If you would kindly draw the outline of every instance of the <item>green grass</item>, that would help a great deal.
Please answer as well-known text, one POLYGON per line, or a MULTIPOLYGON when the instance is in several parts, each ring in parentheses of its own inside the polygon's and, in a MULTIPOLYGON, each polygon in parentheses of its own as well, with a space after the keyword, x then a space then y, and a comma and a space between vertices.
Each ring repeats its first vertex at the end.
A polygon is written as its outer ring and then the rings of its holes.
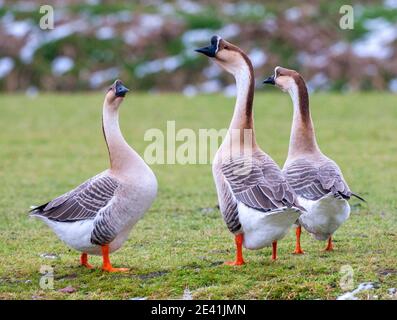
MULTIPOLYGON (((322 252, 325 243, 314 240, 305 232, 303 238, 304 256, 293 256, 294 231, 279 243, 279 258, 275 263, 270 260, 271 248, 244 252, 248 264, 240 268, 223 266, 221 262, 234 258, 233 239, 215 206, 217 201, 210 165, 152 165, 159 181, 159 195, 151 209, 132 231, 130 238, 120 250, 111 256, 114 265, 131 267, 131 272, 123 274, 106 274, 98 270, 87 270, 78 266, 78 253, 68 248, 41 222, 27 217, 27 210, 67 191, 108 166, 107 152, 102 136, 100 121, 103 95, 41 95, 35 99, 14 95, 0 95, 0 299, 122 299, 141 297, 167 299, 181 298, 186 286, 196 299, 334 299, 343 292, 339 285, 341 265, 352 265, 355 285, 365 281, 379 282, 379 288, 363 294, 362 298, 368 298, 368 293, 387 299, 387 288, 397 287, 397 145, 396 141, 397 125, 396 95, 379 94, 317 95, 312 96, 312 110, 320 146, 325 153, 339 163, 351 188, 366 198, 368 206, 352 200, 352 216, 335 234, 336 251, 329 253, 322 252), (41 265, 53 265, 55 275, 54 290, 42 290, 39 285, 41 265), (68 295, 57 290, 71 285, 78 291, 68 295), (54 253, 60 257, 54 260, 41 258, 41 253, 54 253)), ((165 128, 167 120, 176 120, 176 128, 223 128, 229 124, 234 101, 220 96, 201 96, 190 99, 177 95, 143 95, 132 93, 126 98, 121 111, 122 130, 128 142, 142 154, 148 143, 142 140, 146 129, 165 128)), ((282 166, 287 151, 292 108, 287 95, 260 92, 255 99, 255 121, 258 143, 282 166)), ((91 257, 92 263, 99 268, 101 261, 100 257, 91 257)))

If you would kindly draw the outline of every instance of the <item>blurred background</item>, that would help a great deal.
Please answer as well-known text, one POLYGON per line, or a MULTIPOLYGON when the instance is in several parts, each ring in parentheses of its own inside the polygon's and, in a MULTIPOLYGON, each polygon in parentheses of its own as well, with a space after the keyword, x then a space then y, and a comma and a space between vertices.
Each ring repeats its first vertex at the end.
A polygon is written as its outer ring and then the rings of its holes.
POLYGON ((261 79, 271 73, 277 64, 299 70, 307 81, 310 90, 343 91, 376 90, 397 92, 397 0, 343 1, 272 1, 198 1, 184 0, 164 1, 160 0, 130 1, 88 0, 45 1, 54 8, 55 28, 51 30, 41 30, 39 26, 41 1, 20 1, 0 0, 0 92, 23 91, 32 96, 42 91, 76 91, 99 90, 107 86, 114 78, 122 78, 132 89, 152 92, 177 91, 189 95, 203 93, 222 92, 226 95, 235 95, 233 79, 208 60, 192 50, 208 42, 211 36, 217 34, 239 46, 248 53, 253 62, 257 78, 257 85, 261 86, 261 79), (351 4, 354 9, 354 30, 342 30, 339 25, 340 16, 339 9, 343 4, 351 4))

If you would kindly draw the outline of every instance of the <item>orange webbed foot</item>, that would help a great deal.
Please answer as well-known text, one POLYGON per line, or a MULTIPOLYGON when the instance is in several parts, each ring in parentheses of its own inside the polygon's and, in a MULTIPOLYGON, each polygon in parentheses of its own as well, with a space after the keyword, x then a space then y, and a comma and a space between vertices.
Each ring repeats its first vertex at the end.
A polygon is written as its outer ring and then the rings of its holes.
POLYGON ((300 248, 296 248, 293 253, 294 254, 298 255, 306 253, 300 248))
POLYGON ((103 266, 102 269, 103 271, 110 272, 128 272, 129 270, 129 268, 115 268, 111 266, 103 266))
POLYGON ((238 234, 236 235, 235 236, 236 254, 236 260, 234 261, 229 262, 225 262, 224 265, 233 266, 240 266, 245 264, 245 262, 243 258, 242 250, 243 238, 244 237, 243 234, 238 234))
POLYGON ((103 271, 112 272, 126 272, 130 270, 127 268, 113 268, 110 261, 109 256, 109 245, 103 245, 102 248, 103 264, 102 269, 103 271))
POLYGON ((224 262, 224 265, 231 266, 240 266, 245 264, 245 261, 243 260, 237 260, 235 261, 230 261, 224 262))

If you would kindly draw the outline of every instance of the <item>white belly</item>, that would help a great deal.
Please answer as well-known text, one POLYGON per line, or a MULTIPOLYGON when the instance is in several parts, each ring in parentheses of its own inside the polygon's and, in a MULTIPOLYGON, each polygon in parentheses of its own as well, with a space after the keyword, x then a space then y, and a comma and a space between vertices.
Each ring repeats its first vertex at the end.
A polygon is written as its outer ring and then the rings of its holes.
POLYGON ((308 212, 302 214, 299 220, 302 226, 318 240, 326 240, 347 220, 350 214, 350 207, 347 201, 343 199, 337 199, 331 194, 316 201, 308 200, 301 197, 298 197, 300 203, 308 212))
POLYGON ((243 246, 248 249, 259 249, 272 244, 272 242, 282 239, 288 232, 290 228, 296 221, 299 217, 301 213, 299 210, 292 208, 282 208, 282 209, 269 212, 263 212, 250 208, 239 201, 238 206, 239 218, 244 234, 243 246))
MULTIPOLYGON (((91 243, 91 236, 94 226, 94 219, 71 222, 61 222, 53 221, 43 217, 35 216, 35 217, 39 218, 45 222, 65 244, 74 249, 83 252, 94 255, 102 255, 101 246, 97 245, 91 243)), ((129 223, 116 237, 109 245, 109 252, 113 252, 119 249, 125 241, 126 241, 131 230, 137 221, 136 219, 133 223, 129 223)))

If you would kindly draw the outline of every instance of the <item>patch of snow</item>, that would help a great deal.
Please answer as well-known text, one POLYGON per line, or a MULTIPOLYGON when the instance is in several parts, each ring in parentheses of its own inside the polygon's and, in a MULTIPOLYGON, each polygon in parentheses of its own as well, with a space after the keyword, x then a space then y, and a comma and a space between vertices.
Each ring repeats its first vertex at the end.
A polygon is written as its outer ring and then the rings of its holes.
POLYGON ((159 13, 160 13, 164 15, 171 15, 175 13, 175 9, 173 5, 169 3, 161 3, 157 6, 159 13))
POLYGON ((13 4, 12 9, 16 11, 23 12, 29 12, 37 10, 37 6, 34 2, 30 1, 20 1, 13 4))
POLYGON ((393 55, 393 49, 389 45, 397 39, 397 29, 395 25, 383 18, 377 18, 373 19, 369 19, 364 23, 364 27, 368 29, 369 31, 363 38, 358 40, 353 43, 352 48, 355 55, 359 57, 371 57, 382 60, 389 58, 393 55))
POLYGON ((140 65, 135 69, 135 73, 137 77, 141 78, 149 74, 157 73, 162 71, 171 72, 175 70, 179 67, 180 67, 184 60, 182 55, 177 55, 173 56, 144 63, 140 65))
POLYGON ((29 35, 24 45, 21 49, 19 54, 22 61, 27 64, 32 62, 35 52, 43 45, 50 42, 56 41, 71 35, 75 33, 84 31, 87 27, 87 23, 82 20, 77 20, 58 26, 52 30, 46 30, 45 32, 39 29, 35 29, 29 35))
POLYGON ((397 9, 397 0, 385 0, 384 3, 384 7, 391 9, 397 9))
POLYGON ((96 38, 101 40, 112 39, 115 35, 115 30, 111 27, 106 26, 99 28, 96 32, 96 38))
POLYGON ((312 55, 305 52, 299 52, 297 55, 297 60, 300 64, 318 68, 322 68, 325 67, 328 63, 328 58, 326 55, 322 54, 312 55))
MULTIPOLYGON (((26 96, 28 96, 30 98, 36 98, 38 96, 39 92, 38 88, 34 86, 29 86, 25 92, 26 96)), ((38 206, 36 206, 32 207, 31 205, 31 209, 32 209, 38 206)))
POLYGON ((266 19, 265 20, 262 25, 263 30, 264 30, 270 33, 274 32, 278 29, 277 20, 275 18, 271 17, 266 19))
POLYGON ((184 95, 188 97, 193 97, 197 95, 198 94, 198 90, 196 86, 192 85, 188 85, 185 87, 184 88, 182 92, 183 94, 184 95))
POLYGON ((329 78, 323 73, 316 73, 307 83, 308 90, 310 91, 310 92, 322 89, 328 89, 329 85, 329 78))
POLYGON ((241 2, 239 3, 227 3, 223 4, 222 9, 223 13, 230 16, 234 16, 238 15, 243 16, 262 16, 265 14, 266 10, 265 11, 265 6, 261 4, 256 4, 241 2))
POLYGON ((86 0, 87 4, 92 5, 97 5, 101 3, 101 0, 86 0))
POLYGON ((190 14, 197 14, 203 11, 203 6, 200 4, 199 3, 188 0, 178 0, 177 3, 178 7, 184 12, 190 14))
POLYGON ((149 34, 154 31, 158 30, 163 27, 164 23, 164 19, 159 15, 155 14, 142 14, 144 15, 140 15, 140 20, 139 18, 140 26, 140 31, 144 32, 145 34, 149 34))
POLYGON ((267 56, 262 50, 258 48, 255 48, 251 50, 248 55, 251 60, 252 63, 254 68, 259 68, 263 66, 266 62, 268 57, 267 56))
POLYGON ((130 300, 147 300, 147 298, 145 297, 134 297, 132 298, 128 299, 130 300))
POLYGON ((397 289, 395 288, 389 288, 388 290, 388 294, 391 296, 393 296, 397 294, 397 289))
POLYGON ((390 80, 389 85, 389 90, 394 93, 397 93, 397 78, 394 78, 390 80))
POLYGON ((370 282, 365 282, 363 283, 362 283, 354 290, 350 292, 345 293, 337 298, 337 300, 357 300, 359 299, 355 296, 359 293, 363 291, 367 291, 375 288, 375 287, 374 283, 370 282))
POLYGON ((189 289, 190 288, 185 288, 184 291, 182 298, 182 300, 193 300, 192 293, 189 289))
POLYGON ((348 43, 341 41, 338 42, 334 44, 330 47, 329 48, 329 52, 333 55, 337 56, 345 53, 349 48, 349 47, 348 43))
POLYGON ((191 47, 197 44, 198 43, 209 42, 211 38, 214 33, 214 31, 210 29, 194 29, 196 30, 191 30, 187 31, 183 34, 181 38, 183 43, 185 47, 191 47))
MULTIPOLYGON (((239 25, 237 24, 229 24, 220 29, 215 32, 218 34, 223 38, 227 39, 235 37, 239 35, 241 31, 241 29, 239 25)), ((209 42, 209 39, 208 40, 209 42)))
POLYGON ((56 57, 52 62, 52 73, 56 76, 60 76, 69 71, 74 67, 74 61, 70 57, 64 56, 58 56, 60 57, 56 57))
POLYGON ((207 77, 208 79, 218 77, 222 72, 221 68, 217 66, 218 65, 212 63, 202 71, 203 75, 207 77))
POLYGON ((107 81, 112 80, 118 77, 120 72, 119 68, 115 67, 114 67, 103 70, 97 71, 93 73, 92 74, 90 78, 90 84, 91 88, 96 88, 100 87, 103 83, 107 81))
POLYGON ((117 13, 116 14, 118 22, 131 22, 133 19, 134 18, 132 13, 130 11, 124 10, 117 13))
POLYGON ((5 77, 11 72, 14 67, 15 64, 13 59, 10 57, 2 57, 4 58, 0 58, 0 79, 4 78, 5 77))
POLYGON ((302 15, 302 12, 300 8, 296 7, 291 7, 293 8, 290 8, 284 12, 284 16, 287 20, 292 21, 296 21, 300 19, 302 15))
POLYGON ((224 96, 229 97, 236 97, 237 93, 237 88, 235 84, 231 84, 227 86, 226 86, 223 91, 224 96))
POLYGON ((201 92, 206 93, 215 93, 220 91, 221 89, 221 84, 219 80, 210 80, 200 84, 200 86, 199 87, 201 92))
POLYGON ((26 36, 30 31, 33 27, 33 25, 29 20, 25 20, 23 21, 13 21, 7 22, 6 26, 4 30, 7 34, 16 38, 22 38, 26 36))
POLYGON ((132 46, 138 43, 140 39, 138 35, 132 30, 126 30, 123 34, 123 41, 132 46))
POLYGON ((59 257, 58 255, 51 253, 43 253, 39 255, 41 256, 40 257, 47 259, 58 259, 59 257))

